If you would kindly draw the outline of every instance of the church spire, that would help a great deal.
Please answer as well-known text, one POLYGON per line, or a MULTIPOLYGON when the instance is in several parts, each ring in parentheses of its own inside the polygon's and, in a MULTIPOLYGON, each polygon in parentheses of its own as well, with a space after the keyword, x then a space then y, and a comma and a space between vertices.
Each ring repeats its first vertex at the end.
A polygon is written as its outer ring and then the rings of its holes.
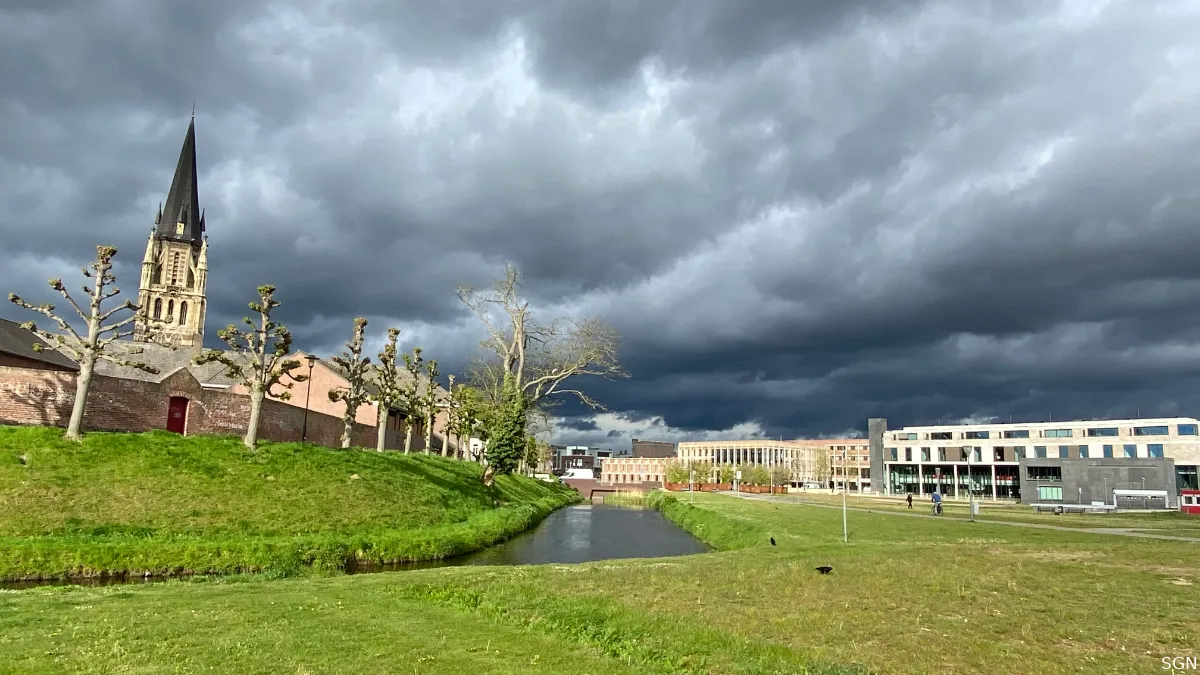
POLYGON ((183 144, 171 186, 156 227, 155 236, 191 243, 196 246, 200 245, 204 237, 204 225, 198 201, 198 183, 195 141, 195 127, 194 118, 190 122, 183 144))

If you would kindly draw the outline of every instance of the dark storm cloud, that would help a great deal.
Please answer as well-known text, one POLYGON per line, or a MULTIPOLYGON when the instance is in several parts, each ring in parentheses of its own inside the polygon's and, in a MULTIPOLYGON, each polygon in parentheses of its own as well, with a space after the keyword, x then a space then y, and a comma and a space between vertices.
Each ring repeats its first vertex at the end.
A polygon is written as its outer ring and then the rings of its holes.
POLYGON ((449 372, 460 371, 482 335, 453 296, 456 283, 486 284, 507 260, 519 264, 541 315, 603 313, 622 331, 631 381, 585 383, 612 411, 598 416, 573 403, 562 407, 561 441, 613 444, 621 438, 810 435, 853 431, 877 414, 896 424, 989 416, 1027 418, 1196 413, 1200 280, 1190 253, 1199 246, 1200 68, 1193 46, 1200 15, 1186 2, 719 2, 296 2, 4 3, 0 16, 0 286, 40 300, 46 276, 70 276, 99 242, 122 247, 119 275, 132 287, 155 207, 165 196, 192 100, 196 100, 202 195, 211 233, 210 329, 240 319, 258 283, 275 283, 300 348, 340 350, 354 315, 366 315, 376 333, 396 324, 449 372))

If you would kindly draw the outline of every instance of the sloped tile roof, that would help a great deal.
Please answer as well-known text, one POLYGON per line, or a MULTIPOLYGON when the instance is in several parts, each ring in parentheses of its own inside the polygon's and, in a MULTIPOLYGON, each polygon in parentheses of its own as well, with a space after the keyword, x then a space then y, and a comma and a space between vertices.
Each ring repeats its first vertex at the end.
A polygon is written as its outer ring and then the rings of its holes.
POLYGON ((43 340, 35 334, 23 328, 18 323, 0 318, 0 353, 7 353, 18 357, 41 362, 72 370, 78 370, 77 364, 70 358, 43 340), (33 345, 39 345, 43 347, 43 351, 37 351, 33 345))

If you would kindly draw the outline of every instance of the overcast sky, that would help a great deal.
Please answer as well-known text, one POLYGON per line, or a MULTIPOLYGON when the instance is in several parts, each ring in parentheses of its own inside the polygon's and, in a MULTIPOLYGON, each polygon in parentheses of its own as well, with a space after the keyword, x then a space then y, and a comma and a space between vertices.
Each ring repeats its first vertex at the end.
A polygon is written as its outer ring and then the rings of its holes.
MULTIPOLYGON (((757 436, 807 437, 865 431, 868 416, 886 416, 890 426, 987 417, 1027 420, 1200 414, 1200 3, 1193 1, 1014 0, 941 2, 785 0, 621 0, 259 1, 0 0, 0 290, 49 301, 48 276, 74 278, 99 242, 119 245, 123 286, 131 292, 156 206, 164 198, 195 99, 201 193, 210 235, 210 332, 242 316, 256 284, 275 283, 299 348, 331 353, 348 337, 354 315, 366 315, 376 339, 392 324, 452 373, 472 354, 483 333, 455 298, 455 282, 485 283, 509 260, 521 267, 540 315, 604 315, 621 331, 628 381, 588 387, 612 412, 564 419, 558 441, 628 447, 629 437, 670 440, 757 436)), ((5 302, 0 317, 32 318, 5 302)))

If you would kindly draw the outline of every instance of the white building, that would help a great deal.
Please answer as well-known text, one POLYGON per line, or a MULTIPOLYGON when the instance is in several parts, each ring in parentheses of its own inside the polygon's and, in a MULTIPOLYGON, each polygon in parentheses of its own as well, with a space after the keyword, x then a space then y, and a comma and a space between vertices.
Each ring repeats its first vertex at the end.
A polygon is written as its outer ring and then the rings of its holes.
POLYGON ((846 484, 851 491, 863 492, 872 489, 867 438, 843 438, 837 439, 762 440, 733 440, 680 442, 677 447, 678 461, 685 465, 706 462, 715 467, 728 466, 758 465, 770 469, 781 466, 789 469, 793 486, 814 482, 840 489, 846 484))
POLYGON ((977 495, 999 499, 1012 498, 1021 481, 1019 466, 1020 459, 1137 459, 1164 458, 1174 460, 1178 488, 1195 488, 1200 457, 1200 420, 1188 417, 1169 418, 907 427, 883 432, 881 486, 885 494, 911 494, 923 496, 935 490, 948 496, 966 495, 968 480, 968 460, 963 450, 969 448, 970 475, 977 495))

